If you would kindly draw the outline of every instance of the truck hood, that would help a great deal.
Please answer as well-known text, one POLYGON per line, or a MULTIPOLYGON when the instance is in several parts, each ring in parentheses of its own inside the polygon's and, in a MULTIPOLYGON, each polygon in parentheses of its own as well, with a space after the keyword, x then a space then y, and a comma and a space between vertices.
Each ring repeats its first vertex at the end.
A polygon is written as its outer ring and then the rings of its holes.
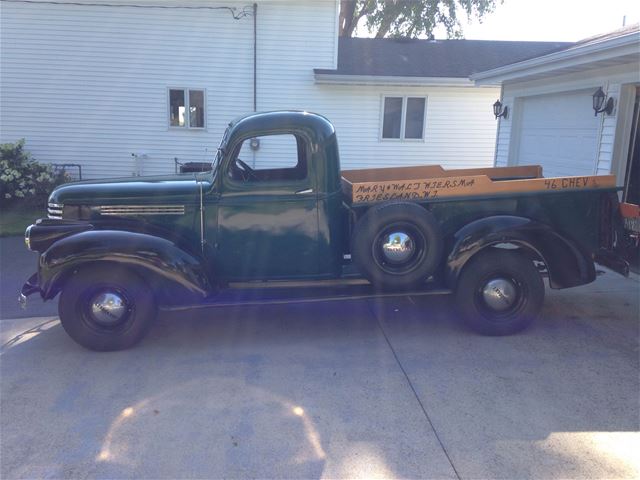
POLYGON ((179 201, 187 203, 193 203, 199 200, 199 184, 202 180, 204 189, 210 187, 209 178, 201 174, 186 173, 173 175, 159 176, 118 178, 106 180, 87 181, 77 182, 61 185, 52 192, 49 198, 50 203, 69 205, 95 205, 133 203, 142 204, 154 204, 179 201))

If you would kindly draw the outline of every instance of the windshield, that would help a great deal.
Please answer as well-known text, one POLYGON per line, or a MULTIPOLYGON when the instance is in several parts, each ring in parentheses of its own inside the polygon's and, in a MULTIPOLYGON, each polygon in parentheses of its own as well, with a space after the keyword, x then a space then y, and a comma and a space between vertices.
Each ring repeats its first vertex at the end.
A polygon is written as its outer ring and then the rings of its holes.
POLYGON ((223 157, 225 152, 225 148, 229 133, 230 129, 228 126, 223 135, 220 143, 217 149, 216 155, 212 163, 212 168, 213 176, 215 179, 216 173, 217 175, 217 170, 223 157))

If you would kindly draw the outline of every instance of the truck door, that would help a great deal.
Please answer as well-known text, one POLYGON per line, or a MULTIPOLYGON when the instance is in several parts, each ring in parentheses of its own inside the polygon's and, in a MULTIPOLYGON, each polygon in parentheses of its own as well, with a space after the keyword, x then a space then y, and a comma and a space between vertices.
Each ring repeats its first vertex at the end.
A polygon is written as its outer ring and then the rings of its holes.
POLYGON ((222 168, 221 189, 218 212, 218 229, 215 267, 221 277, 230 280, 275 279, 297 278, 316 275, 319 271, 318 248, 318 217, 315 173, 309 160, 310 154, 307 143, 302 137, 290 134, 278 134, 245 139, 234 147, 222 168))

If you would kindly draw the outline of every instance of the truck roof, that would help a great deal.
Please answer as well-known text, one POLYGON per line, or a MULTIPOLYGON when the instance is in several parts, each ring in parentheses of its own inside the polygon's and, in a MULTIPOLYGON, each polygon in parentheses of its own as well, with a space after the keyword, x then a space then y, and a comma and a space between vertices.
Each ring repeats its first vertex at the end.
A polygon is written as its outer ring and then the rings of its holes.
POLYGON ((260 135, 266 132, 279 133, 295 133, 296 130, 303 129, 312 129, 322 137, 326 138, 336 133, 332 124, 327 118, 321 115, 303 110, 280 110, 274 111, 251 113, 237 118, 228 124, 233 135, 242 135, 253 132, 261 132, 260 135))

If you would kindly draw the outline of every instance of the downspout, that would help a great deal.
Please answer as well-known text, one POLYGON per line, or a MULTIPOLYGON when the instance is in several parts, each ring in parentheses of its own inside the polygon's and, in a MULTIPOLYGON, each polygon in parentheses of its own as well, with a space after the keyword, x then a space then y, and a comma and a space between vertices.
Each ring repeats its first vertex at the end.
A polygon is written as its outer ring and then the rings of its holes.
POLYGON ((205 252, 205 246, 206 242, 205 238, 204 221, 205 221, 204 216, 203 188, 202 184, 202 180, 195 176, 197 181, 199 185, 200 207, 200 227, 201 247, 201 251, 203 255, 205 252))
POLYGON ((257 10, 258 6, 256 2, 253 5, 253 63, 253 111, 257 113, 257 10))
MULTIPOLYGON (((257 112, 257 10, 258 6, 256 2, 253 5, 253 112, 257 112)), ((252 148, 252 167, 256 167, 256 151, 252 148)))

